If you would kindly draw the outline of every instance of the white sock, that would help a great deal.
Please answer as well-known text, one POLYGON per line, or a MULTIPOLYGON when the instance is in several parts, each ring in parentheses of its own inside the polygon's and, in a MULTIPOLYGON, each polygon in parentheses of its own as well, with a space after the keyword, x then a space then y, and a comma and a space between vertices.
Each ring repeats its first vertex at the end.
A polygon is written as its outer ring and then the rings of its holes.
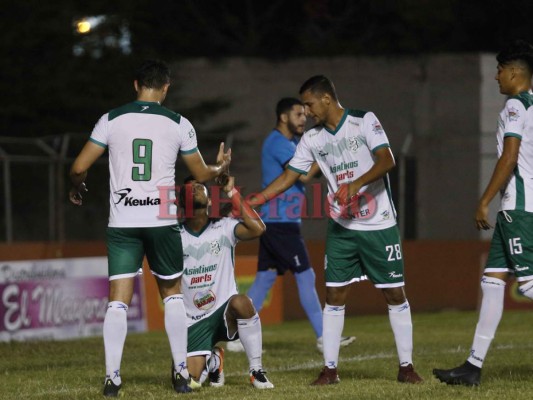
POLYGON ((412 331, 413 331, 410 306, 407 300, 403 304, 397 305, 388 305, 389 317, 390 322, 393 332, 397 349, 400 366, 406 366, 412 363, 413 339, 412 331))
POLYGON ((120 368, 122 355, 127 332, 127 313, 128 307, 125 303, 118 301, 110 301, 104 318, 103 331, 103 335, 105 352, 106 374, 106 378, 111 378, 115 385, 121 385, 120 368))
POLYGON ((207 361, 207 368, 208 372, 213 372, 217 371, 221 364, 221 362, 220 357, 215 354, 212 352, 207 361))
POLYGON ((519 290, 521 294, 533 300, 533 280, 521 285, 518 290, 519 290))
POLYGON ((239 337, 242 343, 249 361, 249 366, 250 370, 257 370, 262 369, 262 333, 259 315, 256 313, 251 319, 237 319, 239 337))
POLYGON ((323 352, 325 365, 329 368, 336 368, 338 364, 341 337, 344 325, 345 305, 339 306, 333 306, 325 304, 323 315, 323 352))
POLYGON ((183 302, 183 294, 170 295, 163 300, 164 306, 164 318, 165 328, 169 341, 176 372, 180 373, 186 380, 189 376, 186 362, 187 354, 187 337, 186 314, 185 308, 183 302))
POLYGON ((472 347, 468 361, 477 367, 481 368, 502 316, 504 299, 505 285, 505 281, 496 278, 484 276, 481 281, 481 286, 483 294, 482 302, 478 322, 476 329, 472 347))

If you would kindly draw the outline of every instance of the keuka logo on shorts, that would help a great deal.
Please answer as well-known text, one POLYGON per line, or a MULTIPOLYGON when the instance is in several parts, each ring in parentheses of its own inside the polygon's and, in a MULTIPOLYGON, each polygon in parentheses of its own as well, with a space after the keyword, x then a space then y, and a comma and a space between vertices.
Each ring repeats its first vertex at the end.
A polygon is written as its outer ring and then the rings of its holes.
POLYGON ((124 206, 134 206, 132 207, 141 206, 147 206, 160 205, 161 201, 160 198, 152 198, 148 196, 142 199, 135 198, 129 195, 132 189, 130 188, 124 188, 114 192, 118 196, 118 200, 114 204, 118 206, 122 201, 124 206))

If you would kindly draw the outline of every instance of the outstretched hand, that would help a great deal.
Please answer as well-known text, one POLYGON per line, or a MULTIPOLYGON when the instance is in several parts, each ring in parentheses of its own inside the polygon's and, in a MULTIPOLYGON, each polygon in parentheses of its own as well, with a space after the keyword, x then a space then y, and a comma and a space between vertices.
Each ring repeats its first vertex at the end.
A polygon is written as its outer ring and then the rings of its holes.
POLYGON ((81 183, 78 187, 72 187, 69 192, 69 198, 70 200, 73 204, 81 206, 82 204, 82 194, 88 191, 87 187, 86 187, 85 183, 81 183))

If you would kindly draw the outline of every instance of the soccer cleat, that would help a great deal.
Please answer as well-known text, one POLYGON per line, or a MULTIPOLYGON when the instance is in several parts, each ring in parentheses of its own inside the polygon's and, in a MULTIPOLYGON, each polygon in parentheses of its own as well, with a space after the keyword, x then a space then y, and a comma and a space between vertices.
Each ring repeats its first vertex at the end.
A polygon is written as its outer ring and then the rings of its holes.
POLYGON ((412 364, 408 364, 407 366, 400 366, 399 369, 397 380, 402 383, 409 383, 414 384, 421 383, 423 380, 415 371, 412 364))
POLYGON ((250 381, 252 385, 256 388, 261 389, 270 389, 274 388, 274 385, 270 382, 266 376, 266 372, 264 370, 260 369, 258 370, 251 370, 250 373, 250 381))
POLYGON ((119 391, 121 388, 121 384, 119 385, 115 385, 111 379, 107 378, 105 382, 104 387, 103 395, 107 397, 119 397, 119 391))
POLYGON ((310 384, 313 385, 321 385, 336 384, 340 382, 340 379, 337 373, 337 368, 329 368, 325 365, 324 367, 321 371, 317 379, 310 384))
POLYGON ((196 381, 191 377, 189 380, 189 385, 192 390, 200 389, 202 386, 202 384, 201 383, 196 381))
MULTIPOLYGON (((340 347, 345 347, 347 346, 356 340, 356 336, 342 336, 341 339, 340 343, 340 347)), ((317 349, 321 352, 323 352, 323 338, 321 337, 317 339, 317 349)))
POLYGON ((466 361, 465 363, 458 367, 446 370, 440 369, 433 369, 433 375, 442 382, 443 382, 449 385, 457 385, 476 386, 480 385, 481 372, 481 368, 478 367, 466 361))
POLYGON ((231 352, 244 352, 245 350, 240 339, 238 339, 236 340, 227 342, 226 345, 226 349, 231 352))
POLYGON ((219 367, 216 371, 210 372, 209 371, 208 378, 211 386, 216 387, 220 387, 224 385, 225 381, 223 369, 224 357, 224 350, 219 347, 214 347, 212 357, 218 357, 220 361, 219 363, 219 367))
POLYGON ((172 361, 171 372, 171 379, 174 390, 178 393, 188 393, 192 391, 192 388, 189 386, 190 378, 188 379, 184 378, 181 374, 175 371, 174 361, 173 363, 172 361))

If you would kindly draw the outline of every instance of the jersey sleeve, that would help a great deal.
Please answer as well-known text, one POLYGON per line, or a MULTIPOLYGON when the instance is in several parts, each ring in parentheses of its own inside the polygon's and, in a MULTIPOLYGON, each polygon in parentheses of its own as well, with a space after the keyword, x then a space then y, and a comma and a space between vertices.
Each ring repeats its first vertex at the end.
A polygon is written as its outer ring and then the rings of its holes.
POLYGON ((194 128, 190 121, 182 116, 181 118, 179 127, 180 131, 180 154, 191 154, 198 151, 196 133, 194 128))
POLYGON ((298 144, 296 148, 295 154, 289 163, 288 168, 300 174, 307 175, 312 165, 315 160, 310 146, 309 145, 306 135, 304 135, 298 144))
POLYGON ((294 155, 295 151, 295 144, 285 139, 281 140, 277 140, 269 147, 269 151, 270 151, 273 158, 283 167, 285 167, 287 163, 291 160, 294 155))
POLYGON ((363 118, 363 126, 362 128, 368 147, 371 151, 373 153, 380 148, 385 147, 390 147, 389 141, 387 136, 380 122, 374 113, 368 111, 363 118))
POLYGON ((108 130, 109 121, 108 114, 104 114, 98 121, 95 126, 88 141, 90 141, 94 143, 105 148, 107 147, 108 143, 108 138, 109 128, 108 130))
POLYGON ((224 223, 224 229, 227 236, 230 240, 232 246, 235 246, 239 240, 235 233, 235 230, 237 226, 241 223, 240 220, 232 218, 227 217, 223 219, 224 223))
POLYGON ((524 130, 526 119, 526 110, 522 102, 514 98, 510 98, 512 99, 507 100, 505 105, 503 119, 504 127, 503 131, 504 133, 504 137, 516 137, 522 139, 523 134, 525 133, 524 130))

